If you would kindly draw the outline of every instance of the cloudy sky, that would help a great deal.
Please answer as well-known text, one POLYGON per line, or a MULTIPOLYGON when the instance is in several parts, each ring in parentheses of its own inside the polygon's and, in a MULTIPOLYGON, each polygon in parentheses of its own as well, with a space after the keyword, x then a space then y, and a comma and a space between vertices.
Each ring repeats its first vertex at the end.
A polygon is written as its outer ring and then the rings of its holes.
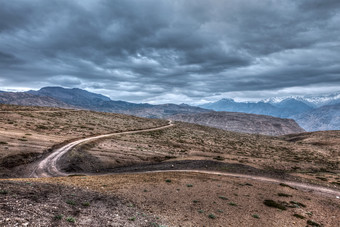
POLYGON ((137 102, 162 103, 172 102, 197 104, 226 97, 242 100, 253 100, 277 96, 326 93, 340 90, 340 0, 143 0, 0 0, 0 90, 18 90, 37 89, 46 86, 76 87, 107 95, 113 99, 137 102))

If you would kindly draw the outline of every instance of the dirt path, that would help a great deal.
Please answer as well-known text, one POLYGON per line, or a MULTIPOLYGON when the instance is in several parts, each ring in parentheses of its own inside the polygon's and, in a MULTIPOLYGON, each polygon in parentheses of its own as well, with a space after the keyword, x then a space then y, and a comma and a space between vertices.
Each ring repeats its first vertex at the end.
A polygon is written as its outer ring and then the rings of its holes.
POLYGON ((99 139, 118 135, 130 134, 143 132, 147 132, 159 130, 171 127, 174 125, 170 120, 168 125, 155 128, 139 130, 130 131, 115 133, 108 134, 96 136, 86 138, 77 140, 66 145, 56 150, 48 156, 39 162, 38 162, 30 176, 35 178, 40 177, 66 176, 69 174, 63 172, 58 169, 57 163, 61 157, 77 145, 99 139))
MULTIPOLYGON (((42 177, 65 176, 70 175, 61 171, 58 167, 57 163, 63 155, 79 144, 86 143, 95 140, 107 137, 118 135, 130 134, 144 132, 154 131, 168 128, 174 125, 171 120, 168 125, 164 126, 155 128, 122 132, 102 135, 81 139, 70 143, 58 149, 52 153, 44 159, 38 162, 30 176, 35 178, 42 177)), ((340 191, 332 189, 325 187, 313 185, 305 183, 290 181, 262 176, 249 175, 247 174, 230 173, 215 171, 193 170, 156 170, 152 171, 139 171, 132 174, 141 173, 149 173, 176 172, 199 173, 228 176, 233 177, 243 178, 266 182, 275 183, 283 183, 294 187, 317 192, 334 196, 336 196, 336 198, 340 198, 340 191)))
POLYGON ((309 190, 317 192, 334 196, 338 199, 340 199, 340 191, 320 186, 297 182, 280 179, 271 178, 262 176, 258 176, 243 174, 232 173, 228 173, 216 171, 193 170, 192 170, 162 170, 158 171, 148 171, 143 173, 155 173, 174 172, 195 173, 199 173, 215 175, 228 176, 232 177, 243 178, 260 181, 264 182, 277 183, 279 184, 282 183, 289 186, 294 188, 294 187, 306 190, 309 190))

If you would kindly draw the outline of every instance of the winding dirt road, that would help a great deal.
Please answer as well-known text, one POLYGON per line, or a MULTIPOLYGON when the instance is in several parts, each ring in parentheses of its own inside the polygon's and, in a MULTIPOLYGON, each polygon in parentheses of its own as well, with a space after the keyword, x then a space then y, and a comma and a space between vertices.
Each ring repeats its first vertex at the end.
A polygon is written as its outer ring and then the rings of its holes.
POLYGON ((166 172, 173 172, 194 173, 200 173, 213 175, 230 176, 228 177, 244 178, 252 180, 260 181, 265 182, 281 184, 280 183, 286 184, 292 187, 299 188, 304 190, 308 190, 325 194, 336 196, 337 199, 340 199, 340 191, 332 189, 325 187, 314 185, 303 183, 272 178, 260 176, 241 174, 234 173, 230 173, 215 171, 193 170, 162 170, 158 171, 148 171, 143 173, 157 173, 157 172, 161 173, 166 172))
MULTIPOLYGON (((168 128, 175 125, 170 120, 168 125, 155 128, 122 132, 102 135, 81 139, 70 143, 56 150, 37 164, 34 170, 30 176, 35 178, 44 177, 48 177, 65 176, 70 175, 63 172, 59 169, 57 164, 61 157, 69 151, 76 146, 80 144, 85 143, 99 139, 118 135, 131 134, 135 133, 155 131, 168 128)), ((299 182, 289 181, 261 176, 250 175, 244 174, 230 173, 214 171, 194 170, 157 170, 155 171, 145 171, 139 173, 151 173, 174 172, 197 173, 201 173, 206 174, 228 176, 232 177, 243 178, 265 182, 274 183, 284 183, 289 185, 293 187, 299 188, 304 190, 308 190, 334 196, 338 199, 340 198, 340 191, 320 186, 303 183, 299 182)))
POLYGON ((168 125, 154 128, 138 130, 128 131, 124 132, 114 133, 107 134, 80 139, 70 143, 56 150, 48 156, 39 162, 37 164, 30 176, 35 178, 44 177, 67 176, 68 174, 61 171, 58 167, 57 163, 61 157, 69 151, 76 146, 80 144, 85 143, 99 139, 118 135, 131 134, 135 133, 155 131, 168 128, 174 126, 174 124, 170 120, 168 125))

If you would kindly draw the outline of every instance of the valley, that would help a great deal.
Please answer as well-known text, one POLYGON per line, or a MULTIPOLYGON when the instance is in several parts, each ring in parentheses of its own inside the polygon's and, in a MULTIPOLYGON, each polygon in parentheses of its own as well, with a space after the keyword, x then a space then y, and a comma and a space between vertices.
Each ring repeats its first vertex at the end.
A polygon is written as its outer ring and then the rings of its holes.
POLYGON ((33 107, 1 105, 0 131, 1 135, 1 176, 6 179, 0 181, 1 198, 8 204, 0 210, 1 217, 12 216, 11 210, 15 199, 21 198, 18 207, 23 210, 16 215, 17 219, 4 218, 1 224, 28 223, 32 225, 59 226, 76 225, 90 224, 94 226, 101 226, 105 223, 120 223, 124 226, 191 226, 197 224, 223 226, 226 222, 230 225, 259 225, 264 226, 281 225, 291 225, 304 226, 308 223, 318 223, 324 226, 334 226, 340 211, 340 154, 340 131, 330 131, 271 136, 234 132, 182 122, 141 118, 127 115, 45 107, 33 107), (33 204, 45 214, 46 218, 36 220, 34 212, 28 204, 33 204), (114 203, 119 207, 119 216, 109 216, 106 209, 114 203), (264 200, 272 200, 284 207, 284 211, 266 206, 264 200), (23 190, 31 191, 31 195, 26 196, 14 185, 22 185, 23 190), (91 216, 100 203, 102 216, 91 216), (57 195, 49 193, 51 187, 60 188, 57 195), (43 191, 46 197, 33 197, 43 191), (74 197, 60 191, 69 191, 74 197), (42 207, 51 207, 49 212, 42 207), (42 162, 43 168, 36 170, 42 162), (58 170, 51 174, 50 169, 58 170))
POLYGON ((0 227, 340 227, 340 0, 305 0, 299 1, 259 0, 161 0, 49 0, 0 0, 0 227))

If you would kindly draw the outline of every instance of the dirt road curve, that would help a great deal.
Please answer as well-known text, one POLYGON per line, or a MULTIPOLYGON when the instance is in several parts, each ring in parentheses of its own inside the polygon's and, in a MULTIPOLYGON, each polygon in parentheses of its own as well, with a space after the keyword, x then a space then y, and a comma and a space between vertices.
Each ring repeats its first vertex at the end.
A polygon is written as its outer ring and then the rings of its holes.
MULTIPOLYGON (((66 153, 79 144, 88 142, 102 138, 118 135, 130 134, 142 132, 146 132, 159 130, 171 127, 174 125, 170 120, 168 125, 164 126, 155 128, 139 130, 114 133, 96 136, 91 137, 77 140, 66 145, 56 150, 44 159, 39 162, 30 176, 35 178, 42 177, 66 176, 69 174, 60 171, 57 165, 58 160, 66 153)), ((161 172, 178 172, 195 173, 199 173, 219 175, 250 179, 260 181, 274 183, 284 183, 294 187, 306 190, 309 190, 329 195, 336 196, 336 198, 340 198, 340 191, 334 190, 329 188, 303 183, 291 181, 287 181, 280 179, 271 178, 262 176, 258 176, 243 174, 230 173, 213 171, 195 170, 160 170, 158 171, 145 171, 142 173, 161 172)))
POLYGON ((169 121, 169 124, 165 126, 155 128, 139 130, 129 131, 102 135, 90 137, 78 140, 70 143, 56 150, 44 159, 39 162, 30 176, 35 178, 40 177, 66 176, 69 174, 64 173, 58 169, 57 163, 60 158, 66 153, 76 146, 80 144, 107 137, 118 135, 130 134, 144 132, 154 131, 172 127, 173 125, 172 121, 169 121))
POLYGON ((200 173, 216 175, 227 176, 235 177, 239 178, 243 178, 260 181, 274 183, 283 183, 288 185, 292 187, 308 190, 331 195, 336 196, 339 200, 340 198, 340 191, 320 186, 312 185, 304 183, 296 182, 292 181, 288 181, 280 179, 271 178, 267 177, 250 175, 242 174, 230 173, 214 171, 194 170, 162 170, 160 171, 148 171, 149 173, 166 172, 174 172, 195 173, 200 173))

